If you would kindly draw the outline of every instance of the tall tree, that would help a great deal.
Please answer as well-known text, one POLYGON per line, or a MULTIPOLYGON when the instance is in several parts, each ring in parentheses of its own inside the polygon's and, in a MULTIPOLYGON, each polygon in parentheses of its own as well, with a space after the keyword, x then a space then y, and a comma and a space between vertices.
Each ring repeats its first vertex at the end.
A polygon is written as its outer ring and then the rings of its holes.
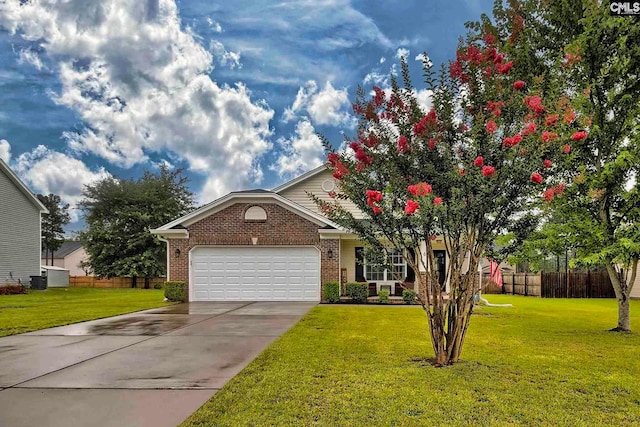
POLYGON ((494 12, 500 29, 504 29, 516 14, 524 17, 519 43, 513 50, 532 74, 563 95, 559 100, 569 105, 576 116, 584 119, 571 122, 576 129, 588 132, 587 138, 572 142, 566 189, 563 197, 555 198, 551 207, 541 211, 553 217, 544 230, 550 244, 558 239, 552 231, 561 230, 567 245, 576 248, 575 264, 589 266, 604 266, 608 272, 618 300, 618 319, 615 331, 630 331, 630 294, 636 277, 640 255, 640 196, 638 180, 640 165, 640 48, 640 18, 636 16, 611 16, 609 3, 596 0, 537 0, 521 1, 511 0, 507 9, 497 0, 494 12))
MULTIPOLYGON (((561 194, 564 189, 563 183, 551 181, 551 165, 561 168, 568 126, 561 122, 551 130, 548 121, 558 106, 539 96, 546 90, 534 79, 521 80, 511 73, 515 63, 506 54, 511 36, 506 37, 491 27, 478 36, 472 35, 459 46, 456 60, 436 73, 425 53, 424 67, 427 85, 432 92, 433 109, 425 112, 418 104, 406 64, 402 62, 403 87, 399 87, 392 75, 392 92, 390 96, 375 86, 370 98, 361 90, 353 108, 360 119, 358 138, 350 142, 348 151, 339 153, 331 152, 328 158, 335 178, 341 181, 333 202, 327 203, 318 198, 313 198, 332 220, 358 234, 368 247, 367 256, 384 264, 389 246, 409 255, 414 250, 415 258, 408 256, 406 261, 416 271, 426 272, 425 276, 418 274, 418 297, 427 315, 436 366, 457 363, 461 353, 473 306, 474 295, 477 289, 479 261, 497 235, 509 230, 522 237, 532 230, 532 218, 525 213, 532 200, 540 200, 545 193, 561 194), (448 293, 437 284, 439 280, 433 242, 436 235, 443 235, 449 260, 444 279, 449 285, 448 293), (358 220, 340 204, 345 198, 353 201, 368 217, 367 221, 358 220)), ((514 20, 511 33, 521 31, 521 20, 514 20)))
POLYGON ((45 251, 45 259, 48 265, 48 255, 51 254, 51 265, 53 265, 54 259, 54 252, 59 249, 64 241, 64 226, 70 222, 69 208, 69 204, 62 202, 60 196, 53 194, 44 195, 42 194, 37 194, 38 199, 42 202, 49 212, 42 219, 41 232, 42 246, 45 251))
POLYGON ((90 267, 95 275, 109 277, 132 277, 132 287, 136 286, 136 277, 145 277, 145 288, 149 287, 149 278, 162 275, 166 270, 166 257, 165 246, 157 237, 149 233, 149 229, 158 227, 184 214, 193 208, 193 195, 186 186, 187 180, 180 169, 171 170, 163 165, 157 173, 146 172, 140 180, 107 178, 85 187, 80 205, 87 224, 87 230, 79 235, 88 254, 90 267))

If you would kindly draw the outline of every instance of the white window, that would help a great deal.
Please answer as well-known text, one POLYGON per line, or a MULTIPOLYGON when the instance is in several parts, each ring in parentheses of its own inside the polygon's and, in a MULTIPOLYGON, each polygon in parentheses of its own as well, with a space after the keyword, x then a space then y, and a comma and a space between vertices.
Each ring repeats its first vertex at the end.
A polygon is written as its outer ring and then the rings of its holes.
POLYGON ((364 275, 366 280, 371 282, 380 281, 403 281, 407 274, 407 269, 406 262, 401 251, 394 249, 389 249, 388 251, 389 261, 392 266, 392 272, 378 266, 368 266, 365 259, 364 266, 364 275))

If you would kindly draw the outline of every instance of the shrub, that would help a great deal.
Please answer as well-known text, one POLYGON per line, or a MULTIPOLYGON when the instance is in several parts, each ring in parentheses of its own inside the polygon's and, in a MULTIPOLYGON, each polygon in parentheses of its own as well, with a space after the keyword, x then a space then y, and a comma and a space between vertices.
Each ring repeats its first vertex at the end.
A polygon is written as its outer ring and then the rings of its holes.
POLYGON ((322 293, 322 301, 329 303, 336 303, 340 301, 340 286, 339 282, 333 281, 324 283, 322 293))
POLYGON ((404 301, 408 304, 411 304, 415 302, 416 298, 416 292, 412 290, 406 289, 402 291, 402 297, 404 301))
POLYGON ((163 285, 159 283, 157 283, 153 285, 153 288, 156 289, 162 289, 163 287, 163 285))
POLYGON ((368 283, 351 282, 346 284, 346 295, 355 303, 366 303, 368 295, 368 283))
POLYGON ((389 296, 390 292, 387 290, 381 290, 378 294, 379 303, 382 304, 389 304, 389 296))
POLYGON ((187 287, 186 282, 182 281, 167 281, 164 285, 164 293, 165 297, 170 301, 177 302, 185 302, 187 299, 187 287))
POLYGON ((12 285, 0 286, 0 295, 27 294, 27 287, 24 285, 21 284, 17 285, 12 285))

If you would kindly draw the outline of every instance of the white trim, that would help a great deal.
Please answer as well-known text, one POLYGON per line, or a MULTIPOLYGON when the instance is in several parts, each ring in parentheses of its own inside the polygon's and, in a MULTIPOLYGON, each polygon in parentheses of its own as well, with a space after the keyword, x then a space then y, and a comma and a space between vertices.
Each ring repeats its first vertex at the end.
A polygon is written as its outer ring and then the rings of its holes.
POLYGON ((0 158, 0 170, 4 171, 8 175, 9 179, 13 182, 24 195, 28 197, 33 204, 39 209, 41 214, 48 214, 49 212, 45 206, 40 201, 29 189, 20 179, 6 163, 0 158))
POLYGON ((193 302, 194 301, 192 273, 192 253, 195 249, 202 248, 298 248, 302 247, 309 248, 313 248, 317 251, 318 255, 318 302, 322 301, 322 251, 316 245, 260 245, 256 246, 252 245, 195 245, 188 251, 188 301, 193 302))
POLYGON ((182 239, 189 239, 189 234, 188 230, 184 229, 172 229, 166 230, 154 229, 149 231, 155 235, 169 238, 182 239))
POLYGON ((264 192, 250 192, 248 193, 230 193, 184 216, 151 231, 154 234, 158 234, 162 235, 167 230, 179 225, 188 226, 208 216, 233 204, 238 201, 247 201, 253 203, 258 203, 262 202, 271 203, 275 202, 281 206, 319 225, 328 225, 335 228, 340 229, 341 227, 321 215, 292 202, 276 193, 264 192))
POLYGON ((328 170, 327 166, 324 164, 299 176, 279 186, 272 189, 271 191, 275 193, 279 193, 299 183, 320 173, 324 171, 328 170))

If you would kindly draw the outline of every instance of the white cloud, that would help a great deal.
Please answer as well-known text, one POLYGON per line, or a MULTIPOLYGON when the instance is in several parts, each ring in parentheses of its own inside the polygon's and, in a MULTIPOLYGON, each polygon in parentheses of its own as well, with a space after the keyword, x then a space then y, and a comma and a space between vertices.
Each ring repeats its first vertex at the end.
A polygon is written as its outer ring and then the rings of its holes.
POLYGON ((44 194, 53 193, 59 195, 63 201, 71 205, 70 214, 73 223, 79 219, 79 212, 76 206, 82 198, 82 192, 85 185, 90 184, 111 175, 102 168, 91 170, 81 160, 71 157, 66 154, 51 150, 41 145, 31 151, 22 154, 16 158, 13 167, 18 174, 29 186, 32 190, 44 194))
POLYGON ((38 54, 34 51, 30 49, 21 49, 19 53, 19 64, 29 64, 33 66, 40 71, 43 67, 42 61, 38 54))
POLYGON ((217 33, 221 33, 223 30, 221 24, 216 21, 210 17, 207 17, 206 20, 210 28, 212 28, 213 31, 217 33))
POLYGON ((209 50, 219 62, 222 65, 230 68, 231 69, 242 68, 242 65, 240 61, 241 54, 238 52, 227 51, 223 44, 219 41, 211 40, 209 50))
POLYGON ((409 57, 410 53, 410 52, 408 49, 404 48, 398 48, 396 52, 396 58, 398 59, 405 58, 405 59, 409 57))
POLYGON ((324 148, 320 139, 316 134, 314 128, 310 122, 306 119, 298 122, 296 128, 296 134, 288 139, 281 138, 277 141, 283 151, 275 163, 270 168, 278 173, 282 177, 292 177, 300 174, 319 166, 323 164, 324 158, 324 148))
MULTIPOLYGON (((269 123, 274 113, 264 102, 252 102, 250 91, 242 83, 232 87, 218 85, 208 75, 213 65, 212 55, 196 39, 190 31, 182 28, 175 0, 150 0, 146 1, 114 0, 106 2, 102 0, 22 2, 18 0, 9 0, 4 3, 0 21, 1 27, 41 46, 59 71, 61 90, 53 99, 59 104, 75 110, 87 127, 77 133, 65 133, 70 147, 77 152, 90 152, 125 168, 149 160, 146 153, 170 151, 178 158, 186 160, 191 170, 205 174, 209 177, 201 198, 206 202, 235 189, 242 188, 260 178, 261 172, 257 160, 271 148, 269 123)), ((229 55, 227 60, 231 65, 240 58, 229 55)))
POLYGON ((416 61, 424 62, 426 60, 432 67, 433 65, 433 64, 429 57, 423 52, 423 53, 418 54, 415 58, 416 61))
POLYGON ((348 95, 347 89, 336 90, 328 80, 323 90, 318 91, 318 86, 316 82, 312 80, 299 88, 297 95, 291 107, 287 108, 283 114, 282 121, 288 122, 297 118, 298 113, 304 110, 315 124, 324 125, 345 125, 352 126, 352 117, 345 109, 350 105, 348 95))
POLYGON ((414 93, 417 99, 418 103, 425 111, 429 111, 433 106, 432 99, 433 91, 426 89, 421 89, 414 93))
POLYGON ((10 162, 11 158, 11 147, 10 143, 6 140, 4 139, 0 139, 0 157, 4 162, 8 164, 10 162))

